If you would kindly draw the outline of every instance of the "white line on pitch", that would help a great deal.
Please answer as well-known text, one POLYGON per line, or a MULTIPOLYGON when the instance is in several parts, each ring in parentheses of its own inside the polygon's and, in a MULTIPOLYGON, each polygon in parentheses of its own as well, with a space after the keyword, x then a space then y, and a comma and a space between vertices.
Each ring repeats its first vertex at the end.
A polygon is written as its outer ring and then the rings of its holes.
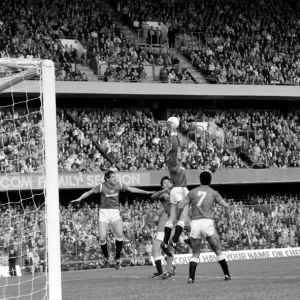
MULTIPOLYGON (((68 279, 62 280, 62 282, 79 281, 85 280, 100 279, 147 279, 152 279, 151 276, 139 275, 129 275, 131 276, 125 275, 127 276, 106 276, 94 277, 86 278, 68 279)), ((294 276, 233 276, 233 280, 236 279, 263 279, 267 280, 272 279, 300 279, 300 277, 294 276)), ((224 279, 224 276, 197 276, 197 278, 208 279, 224 279)), ((168 279, 169 281, 172 280, 176 280, 176 278, 188 278, 188 276, 175 276, 173 277, 168 279)), ((153 281, 157 280, 158 279, 153 279, 153 281)))

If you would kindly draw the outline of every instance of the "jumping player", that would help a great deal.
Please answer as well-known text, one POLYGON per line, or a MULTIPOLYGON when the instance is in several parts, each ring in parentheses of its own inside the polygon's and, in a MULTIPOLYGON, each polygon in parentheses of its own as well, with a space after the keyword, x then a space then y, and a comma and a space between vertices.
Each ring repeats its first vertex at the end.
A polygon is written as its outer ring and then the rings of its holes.
POLYGON ((178 217, 190 203, 192 211, 191 224, 191 231, 190 235, 193 254, 190 262, 188 283, 194 283, 196 270, 197 265, 199 261, 201 239, 206 239, 217 256, 217 260, 221 267, 225 276, 225 280, 231 280, 231 276, 229 272, 227 263, 221 249, 221 246, 218 234, 215 230, 213 216, 213 207, 215 202, 224 207, 225 215, 228 221, 230 222, 230 217, 229 206, 217 191, 213 190, 210 186, 212 178, 210 171, 203 171, 200 175, 200 186, 190 191, 185 200, 181 201, 178 208, 178 217))
POLYGON ((175 232, 170 243, 170 247, 175 247, 179 240, 179 238, 185 226, 185 222, 188 216, 188 207, 185 208, 179 219, 176 218, 177 214, 177 207, 179 202, 185 199, 188 193, 187 185, 186 172, 184 168, 181 165, 178 159, 178 153, 180 145, 180 141, 178 137, 177 132, 172 122, 167 122, 167 126, 171 133, 171 148, 166 151, 166 161, 168 168, 173 187, 170 194, 170 199, 171 205, 170 216, 165 226, 164 235, 164 240, 161 245, 161 247, 168 256, 173 256, 168 250, 169 249, 168 245, 174 223, 178 220, 178 221, 175 227, 175 232))
POLYGON ((161 253, 160 245, 164 239, 164 229, 165 225, 168 220, 170 213, 171 208, 170 195, 170 191, 172 188, 171 180, 168 176, 164 176, 161 180, 160 184, 163 189, 155 193, 151 197, 152 201, 157 199, 161 201, 161 206, 156 216, 158 223, 157 231, 154 239, 153 244, 152 255, 158 272, 154 274, 152 278, 158 278, 167 279, 167 278, 175 275, 175 268, 172 264, 174 260, 174 248, 170 247, 169 252, 173 255, 167 257, 167 271, 163 274, 162 261, 164 258, 161 253))
POLYGON ((101 206, 99 212, 99 235, 101 248, 104 256, 104 265, 107 266, 108 264, 108 252, 106 239, 109 226, 111 224, 113 230, 116 236, 116 252, 115 259, 116 261, 115 268, 118 269, 120 268, 120 260, 121 252, 123 244, 123 223, 120 215, 119 204, 119 193, 127 191, 127 192, 144 194, 149 195, 154 193, 128 186, 117 181, 116 175, 114 171, 109 170, 105 173, 104 178, 105 181, 97 185, 90 190, 84 193, 77 199, 71 202, 78 202, 86 198, 94 193, 100 193, 100 199, 101 206))

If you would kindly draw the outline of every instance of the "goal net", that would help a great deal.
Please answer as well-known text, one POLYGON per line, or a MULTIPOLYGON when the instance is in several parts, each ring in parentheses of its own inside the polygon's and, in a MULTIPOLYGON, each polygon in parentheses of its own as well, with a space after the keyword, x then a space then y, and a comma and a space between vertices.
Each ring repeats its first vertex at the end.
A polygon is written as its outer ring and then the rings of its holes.
POLYGON ((40 299, 61 300, 60 249, 59 226, 58 179, 57 164, 56 127, 55 75, 53 62, 21 59, 0 59, 0 203, 0 289, 1 299, 40 299))

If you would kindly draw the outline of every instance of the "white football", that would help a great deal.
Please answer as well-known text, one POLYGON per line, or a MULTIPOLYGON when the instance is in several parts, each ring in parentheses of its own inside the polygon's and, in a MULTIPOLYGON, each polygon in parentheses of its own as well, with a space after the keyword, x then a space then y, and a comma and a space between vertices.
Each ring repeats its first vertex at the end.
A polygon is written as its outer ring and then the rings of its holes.
POLYGON ((172 117, 168 118, 167 122, 170 122, 172 124, 172 128, 175 129, 179 126, 179 119, 176 117, 172 117))

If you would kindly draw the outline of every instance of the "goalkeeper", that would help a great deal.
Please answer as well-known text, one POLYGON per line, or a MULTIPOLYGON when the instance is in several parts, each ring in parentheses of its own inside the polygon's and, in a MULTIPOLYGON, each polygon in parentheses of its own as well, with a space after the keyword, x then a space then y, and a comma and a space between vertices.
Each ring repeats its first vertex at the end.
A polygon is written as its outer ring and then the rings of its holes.
POLYGON ((163 273, 162 264, 163 257, 161 253, 160 245, 164 238, 164 227, 169 217, 171 205, 170 200, 170 191, 172 188, 171 180, 168 176, 164 176, 161 180, 161 186, 163 190, 157 192, 152 195, 150 199, 154 200, 158 199, 161 204, 160 208, 156 216, 156 221, 158 221, 158 226, 156 234, 153 243, 153 253, 152 253, 157 270, 157 274, 155 272, 152 278, 158 278, 167 279, 167 278, 175 275, 175 268, 177 268, 173 265, 174 259, 174 248, 170 247, 169 252, 173 255, 167 257, 167 272, 163 273))
POLYGON ((186 207, 180 217, 175 227, 175 232, 169 245, 169 241, 171 234, 172 230, 176 221, 178 203, 183 200, 184 200, 188 193, 187 185, 186 172, 179 161, 178 156, 179 149, 180 145, 180 141, 177 134, 176 126, 173 122, 167 121, 167 126, 170 131, 171 141, 171 146, 166 152, 166 161, 168 168, 173 187, 170 193, 170 201, 171 203, 170 216, 165 226, 164 233, 164 239, 161 245, 162 250, 169 256, 173 256, 172 255, 169 250, 169 246, 176 248, 176 245, 183 230, 188 216, 189 209, 186 207))

